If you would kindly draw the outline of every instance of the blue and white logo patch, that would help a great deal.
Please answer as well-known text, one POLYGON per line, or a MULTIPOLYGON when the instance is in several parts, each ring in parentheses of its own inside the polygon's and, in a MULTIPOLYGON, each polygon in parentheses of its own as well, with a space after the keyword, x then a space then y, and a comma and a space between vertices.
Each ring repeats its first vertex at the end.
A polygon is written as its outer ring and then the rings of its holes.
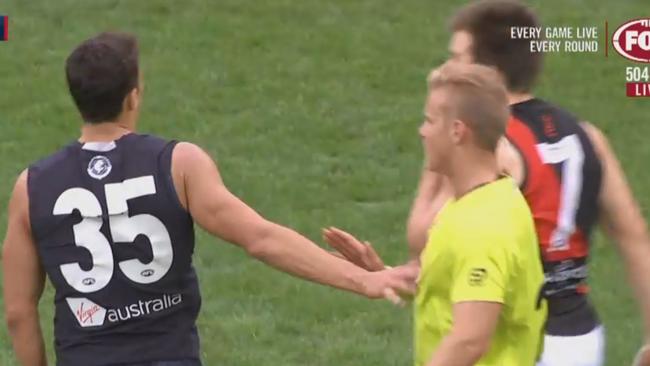
POLYGON ((89 163, 87 170, 88 174, 93 178, 100 180, 106 177, 110 173, 112 169, 112 165, 110 161, 106 156, 99 155, 92 158, 89 163))

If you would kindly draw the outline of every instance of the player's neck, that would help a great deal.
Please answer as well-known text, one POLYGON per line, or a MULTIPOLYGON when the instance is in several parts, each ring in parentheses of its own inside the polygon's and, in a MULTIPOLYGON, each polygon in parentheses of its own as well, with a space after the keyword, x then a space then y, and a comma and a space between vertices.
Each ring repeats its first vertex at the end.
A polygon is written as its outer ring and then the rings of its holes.
POLYGON ((508 93, 508 100, 510 105, 511 105, 527 101, 528 100, 535 98, 532 94, 528 93, 508 93))
POLYGON ((464 157, 460 164, 453 164, 455 167, 448 175, 451 185, 452 185, 457 199, 468 193, 477 187, 495 180, 499 177, 499 171, 495 155, 483 153, 474 155, 470 158, 464 157))
POLYGON ((108 122, 92 124, 90 123, 85 123, 81 129, 81 135, 79 139, 80 142, 101 142, 114 141, 127 134, 128 134, 134 131, 125 123, 119 122, 108 122))

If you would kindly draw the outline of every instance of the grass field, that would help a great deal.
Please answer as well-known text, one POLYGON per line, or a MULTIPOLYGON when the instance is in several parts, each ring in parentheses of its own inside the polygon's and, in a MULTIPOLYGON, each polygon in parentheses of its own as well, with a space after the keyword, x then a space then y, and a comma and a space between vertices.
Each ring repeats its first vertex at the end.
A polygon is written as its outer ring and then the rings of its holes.
MULTIPOLYGON (((101 30, 118 29, 135 32, 139 36, 146 89, 140 131, 196 142, 218 159, 222 174, 229 188, 267 217, 294 228, 320 243, 320 227, 337 225, 373 242, 391 264, 406 259, 404 224, 419 173, 421 151, 417 134, 428 70, 446 58, 448 16, 463 2, 408 0, 286 0, 264 1, 242 0, 139 1, 7 0, 0 3, 0 14, 10 15, 10 41, 0 45, 0 235, 4 236, 7 200, 16 175, 29 164, 76 137, 80 123, 64 84, 63 63, 70 50, 82 40, 101 30)), ((203 358, 205 365, 343 366, 411 364, 411 319, 409 309, 396 309, 386 303, 370 301, 289 278, 247 258, 242 251, 199 232, 195 263, 199 272, 204 301, 199 323, 203 340, 203 358)), ((613 52, 606 59, 602 52, 594 55, 550 55, 537 94, 555 101, 606 130, 646 214, 650 199, 649 146, 648 101, 624 98, 624 66, 630 65, 613 52)), ((641 340, 640 321, 615 247, 598 235, 591 268, 593 296, 608 330, 608 366, 628 365, 641 340)), ((646 1, 568 0, 531 1, 549 25, 596 25, 603 33, 605 19, 612 25, 648 15, 646 1)), ((48 289, 40 307, 51 363, 54 359, 52 351, 52 291, 48 289)), ((0 365, 16 365, 4 325, 0 329, 0 365)))

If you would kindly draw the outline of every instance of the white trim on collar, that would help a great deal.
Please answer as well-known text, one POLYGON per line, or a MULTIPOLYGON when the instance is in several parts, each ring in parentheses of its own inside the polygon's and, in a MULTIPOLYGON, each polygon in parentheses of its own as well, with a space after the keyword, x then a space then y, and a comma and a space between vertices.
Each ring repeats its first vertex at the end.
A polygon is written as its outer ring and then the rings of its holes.
POLYGON ((87 150, 99 152, 105 152, 113 150, 116 146, 115 141, 111 141, 109 142, 87 142, 83 144, 82 148, 83 150, 87 150))

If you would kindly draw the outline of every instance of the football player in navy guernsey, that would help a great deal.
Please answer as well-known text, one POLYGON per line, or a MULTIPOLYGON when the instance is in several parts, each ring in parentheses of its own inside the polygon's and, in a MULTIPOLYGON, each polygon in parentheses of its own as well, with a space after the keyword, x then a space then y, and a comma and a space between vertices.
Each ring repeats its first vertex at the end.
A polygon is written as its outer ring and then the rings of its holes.
POLYGON ((10 334, 17 358, 22 366, 41 366, 47 363, 37 307, 47 275, 55 288, 55 315, 54 322, 56 365, 63 366, 137 365, 142 366, 200 366, 199 339, 196 323, 201 301, 196 273, 191 263, 194 246, 194 222, 212 234, 242 247, 250 255, 276 268, 302 278, 374 298, 389 298, 396 301, 400 294, 413 293, 417 269, 405 267, 372 273, 329 253, 294 231, 266 220, 232 194, 223 183, 213 159, 198 146, 135 133, 142 92, 137 42, 131 34, 103 33, 82 43, 68 57, 65 70, 70 93, 84 121, 80 138, 52 155, 33 164, 18 177, 9 205, 8 227, 3 249, 4 302, 10 334))

